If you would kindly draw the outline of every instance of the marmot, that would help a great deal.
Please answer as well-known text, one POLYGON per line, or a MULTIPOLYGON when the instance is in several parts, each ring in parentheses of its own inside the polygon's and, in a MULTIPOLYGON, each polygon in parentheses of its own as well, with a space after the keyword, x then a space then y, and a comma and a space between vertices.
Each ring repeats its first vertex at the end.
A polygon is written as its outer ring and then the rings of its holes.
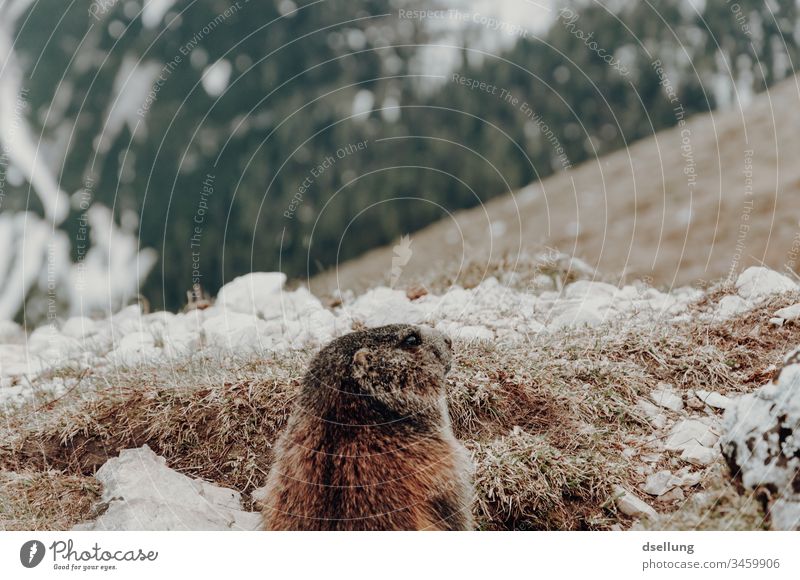
POLYGON ((307 372, 295 408, 275 448, 275 457, 266 486, 263 503, 264 529, 272 530, 472 530, 473 471, 469 455, 453 434, 445 399, 444 378, 452 364, 452 341, 433 329, 410 325, 397 324, 353 332, 331 342, 316 355, 307 372))

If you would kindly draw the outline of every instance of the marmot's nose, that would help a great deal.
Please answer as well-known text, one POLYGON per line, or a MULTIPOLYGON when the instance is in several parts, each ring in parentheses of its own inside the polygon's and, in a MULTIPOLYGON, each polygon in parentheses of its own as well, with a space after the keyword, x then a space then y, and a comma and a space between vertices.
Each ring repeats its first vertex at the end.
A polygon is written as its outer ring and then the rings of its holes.
POLYGON ((445 366, 448 373, 452 365, 452 358, 453 354, 452 341, 448 336, 432 328, 424 328, 423 332, 428 338, 430 344, 435 355, 445 366))

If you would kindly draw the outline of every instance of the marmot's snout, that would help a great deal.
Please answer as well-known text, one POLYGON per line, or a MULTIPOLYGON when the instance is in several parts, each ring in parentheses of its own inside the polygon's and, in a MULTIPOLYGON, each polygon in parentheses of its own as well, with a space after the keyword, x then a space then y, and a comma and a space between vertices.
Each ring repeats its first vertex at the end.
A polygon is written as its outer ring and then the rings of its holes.
POLYGON ((453 355, 452 340, 444 334, 432 328, 423 327, 423 340, 428 343, 435 355, 442 363, 445 367, 445 373, 449 372, 452 366, 452 359, 453 355))

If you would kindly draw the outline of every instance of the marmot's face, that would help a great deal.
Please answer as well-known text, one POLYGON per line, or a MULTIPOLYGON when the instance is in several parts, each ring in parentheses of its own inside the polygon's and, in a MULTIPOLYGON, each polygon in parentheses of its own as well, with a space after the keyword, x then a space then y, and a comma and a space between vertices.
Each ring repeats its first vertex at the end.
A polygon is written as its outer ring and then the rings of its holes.
POLYGON ((452 364, 452 343, 449 338, 432 328, 405 324, 380 327, 351 333, 334 341, 324 350, 336 355, 336 359, 347 364, 350 377, 361 393, 374 397, 395 411, 418 412, 421 406, 436 405, 444 394, 444 378, 452 364))
POLYGON ((354 374, 369 375, 379 372, 391 372, 397 377, 404 377, 410 374, 423 373, 440 381, 450 369, 452 360, 452 342, 448 337, 432 328, 412 325, 390 325, 352 334, 361 339, 361 346, 353 355, 354 374))

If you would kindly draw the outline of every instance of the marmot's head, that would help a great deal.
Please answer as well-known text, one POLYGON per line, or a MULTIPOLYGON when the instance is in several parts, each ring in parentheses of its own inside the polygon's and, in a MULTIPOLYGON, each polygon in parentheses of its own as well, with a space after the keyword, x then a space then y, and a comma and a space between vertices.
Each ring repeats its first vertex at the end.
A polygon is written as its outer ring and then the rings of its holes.
POLYGON ((314 359, 305 378, 305 395, 321 403, 329 412, 334 407, 344 414, 358 410, 354 407, 368 407, 379 416, 405 416, 437 409, 444 394, 444 377, 450 368, 452 359, 452 343, 449 338, 432 328, 405 324, 395 324, 350 333, 331 342, 314 359))

